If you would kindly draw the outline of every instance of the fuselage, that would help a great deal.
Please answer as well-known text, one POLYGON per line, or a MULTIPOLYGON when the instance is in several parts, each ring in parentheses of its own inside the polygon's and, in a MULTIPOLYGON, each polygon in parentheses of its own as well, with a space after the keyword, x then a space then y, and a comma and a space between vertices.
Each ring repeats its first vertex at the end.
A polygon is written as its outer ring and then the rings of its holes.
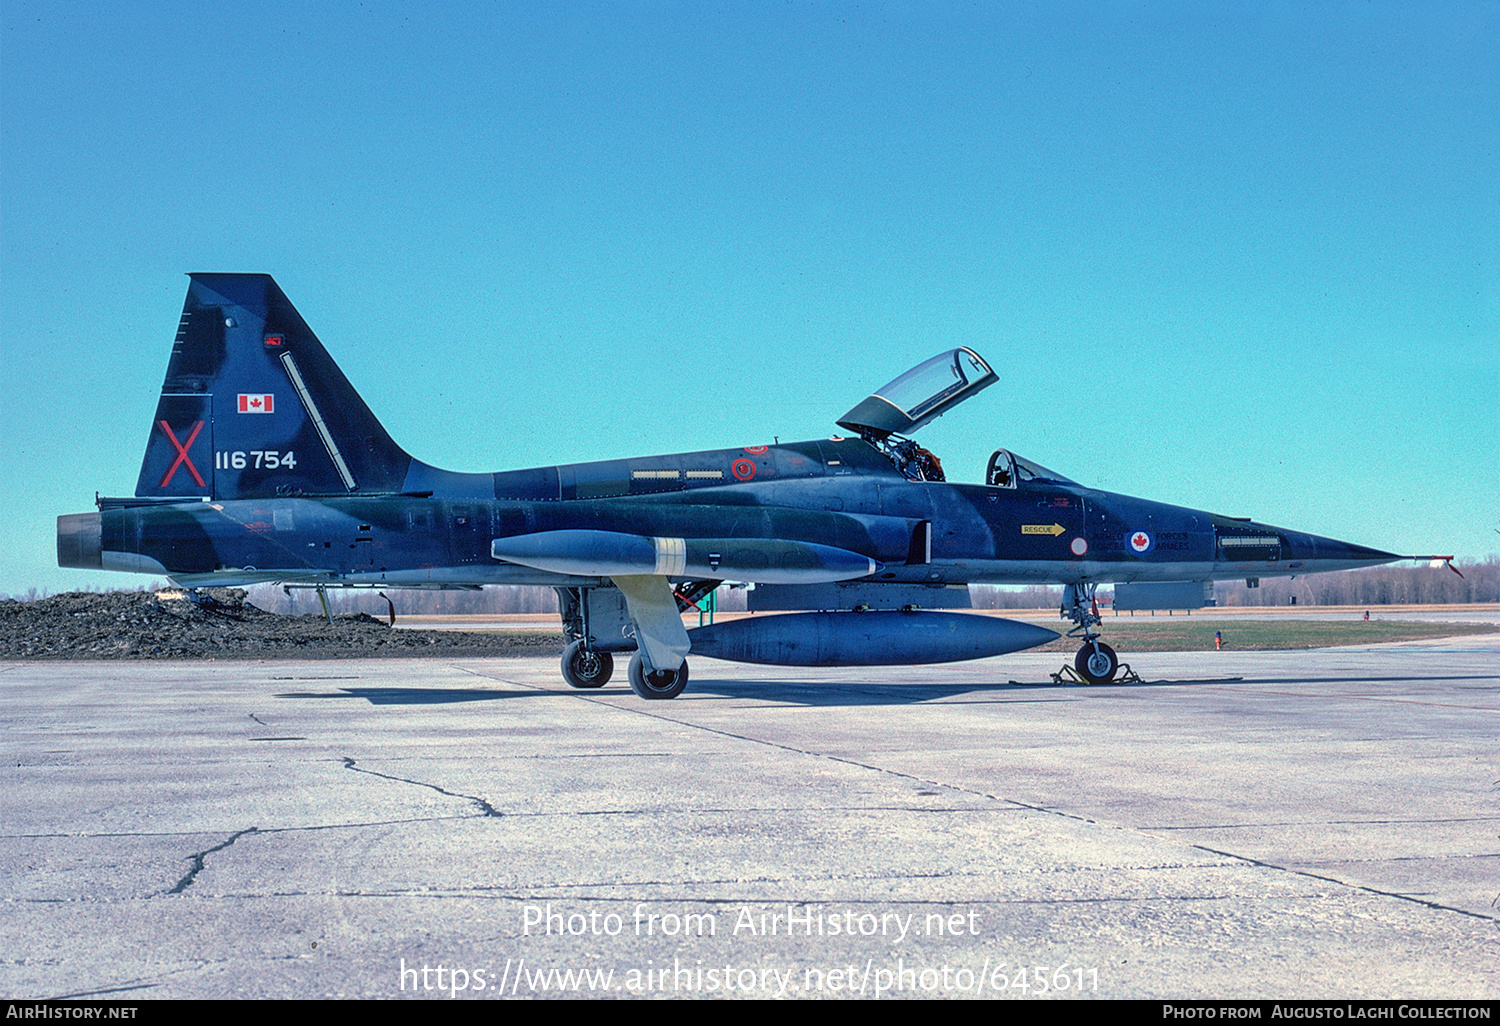
POLYGON ((220 501, 102 500, 100 512, 59 518, 60 564, 165 575, 186 585, 243 584, 265 581, 429 587, 495 584, 580 585, 597 580, 506 562, 490 555, 494 540, 558 531, 602 531, 656 538, 773 539, 836 546, 882 563, 870 581, 912 584, 1092 583, 1253 578, 1347 569, 1397 559, 1393 554, 1267 525, 1087 488, 1070 481, 1033 479, 1002 487, 907 479, 880 450, 857 438, 644 457, 485 474, 453 474, 413 460, 400 492, 378 495, 293 495, 220 501))
POLYGON ((933 611, 970 604, 946 591, 973 583, 1063 584, 1061 611, 1083 643, 1074 665, 1083 680, 1108 683, 1120 668, 1114 652, 1098 638, 1097 584, 1289 575, 1393 561, 1399 556, 1255 523, 1089 489, 1001 448, 991 456, 981 485, 948 484, 939 459, 909 436, 999 380, 975 350, 960 346, 924 360, 866 397, 837 422, 850 437, 475 474, 447 472, 415 459, 389 435, 270 275, 197 273, 191 279, 132 498, 97 500, 98 511, 58 518, 58 564, 165 576, 185 587, 273 582, 318 588, 353 586, 446 588, 512 584, 556 587, 564 634, 563 679, 576 688, 602 687, 612 673, 612 653, 630 651, 630 686, 644 699, 668 699, 682 693, 690 650, 721 658, 791 665, 863 665, 940 662, 1002 654, 1044 644, 1057 633, 1034 625, 933 611), (802 612, 713 628, 694 645, 680 614, 724 580, 757 586, 752 609, 802 612))

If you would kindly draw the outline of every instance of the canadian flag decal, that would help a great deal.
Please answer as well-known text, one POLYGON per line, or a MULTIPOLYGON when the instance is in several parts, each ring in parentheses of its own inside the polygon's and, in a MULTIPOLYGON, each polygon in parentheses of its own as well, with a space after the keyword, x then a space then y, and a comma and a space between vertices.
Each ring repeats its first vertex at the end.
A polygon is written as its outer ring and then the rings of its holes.
POLYGON ((250 413, 255 414, 263 413, 268 414, 273 413, 274 403, 274 396, 270 394, 238 394, 238 412, 242 414, 250 413))

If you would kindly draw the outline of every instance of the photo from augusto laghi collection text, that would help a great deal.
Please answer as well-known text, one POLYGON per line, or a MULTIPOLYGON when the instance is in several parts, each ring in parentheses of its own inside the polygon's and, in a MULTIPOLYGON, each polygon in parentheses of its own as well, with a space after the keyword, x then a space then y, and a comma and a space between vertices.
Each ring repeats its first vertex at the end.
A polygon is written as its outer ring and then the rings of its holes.
POLYGON ((1420 1020, 1489 1020, 1492 1014, 1494 1002, 1448 1003, 1437 1001, 1403 1002, 1387 1000, 1370 1001, 1302 1001, 1290 1002, 1268 1001, 1212 1002, 1204 1001, 1182 1002, 1160 1002, 1162 1019, 1296 1020, 1385 1019, 1420 1020))

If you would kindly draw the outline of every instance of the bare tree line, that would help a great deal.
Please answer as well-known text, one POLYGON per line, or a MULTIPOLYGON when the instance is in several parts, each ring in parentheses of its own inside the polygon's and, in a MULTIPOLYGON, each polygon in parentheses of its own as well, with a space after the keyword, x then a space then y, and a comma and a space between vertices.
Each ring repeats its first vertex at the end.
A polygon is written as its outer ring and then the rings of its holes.
MULTIPOLYGON (((476 590, 429 590, 393 588, 385 591, 398 615, 434 615, 557 614, 557 594, 549 587, 517 586, 492 586, 476 590)), ((276 585, 263 585, 249 588, 249 599, 256 606, 271 612, 296 615, 321 612, 319 599, 315 590, 303 588, 284 589, 276 585)), ((334 615, 361 612, 384 618, 392 608, 378 590, 364 589, 330 588, 327 593, 328 604, 334 615)))
POLYGON ((978 609, 1047 609, 1060 607, 1063 589, 1059 586, 1031 585, 1018 588, 989 585, 971 585, 969 589, 972 607, 978 609))
MULTIPOLYGON (((478 590, 440 590, 390 589, 385 592, 398 615, 435 615, 558 614, 558 601, 554 588, 542 586, 488 586, 478 590)), ((261 609, 282 614, 303 614, 320 612, 319 598, 314 590, 296 588, 285 590, 275 584, 250 588, 249 600, 261 609)), ((335 614, 363 612, 380 617, 388 615, 391 607, 377 590, 330 588, 327 594, 330 610, 335 614)), ((745 590, 723 586, 717 590, 718 609, 741 610, 745 609, 745 590)))
POLYGON ((1260 580, 1259 587, 1249 588, 1244 581, 1217 582, 1214 591, 1219 606, 1287 606, 1295 595, 1298 605, 1372 606, 1418 604, 1464 604, 1500 601, 1500 556, 1491 556, 1482 561, 1462 560, 1455 563, 1462 577, 1445 567, 1384 566, 1352 571, 1260 580))

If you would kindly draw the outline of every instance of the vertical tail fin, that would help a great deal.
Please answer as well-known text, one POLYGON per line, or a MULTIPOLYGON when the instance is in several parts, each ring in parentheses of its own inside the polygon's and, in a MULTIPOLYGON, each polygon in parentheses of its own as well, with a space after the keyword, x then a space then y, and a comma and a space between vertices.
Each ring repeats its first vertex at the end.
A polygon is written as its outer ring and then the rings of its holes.
POLYGON ((135 492, 138 497, 206 497, 229 499, 282 495, 374 493, 399 491, 412 460, 386 432, 271 277, 257 274, 193 274, 135 492))

